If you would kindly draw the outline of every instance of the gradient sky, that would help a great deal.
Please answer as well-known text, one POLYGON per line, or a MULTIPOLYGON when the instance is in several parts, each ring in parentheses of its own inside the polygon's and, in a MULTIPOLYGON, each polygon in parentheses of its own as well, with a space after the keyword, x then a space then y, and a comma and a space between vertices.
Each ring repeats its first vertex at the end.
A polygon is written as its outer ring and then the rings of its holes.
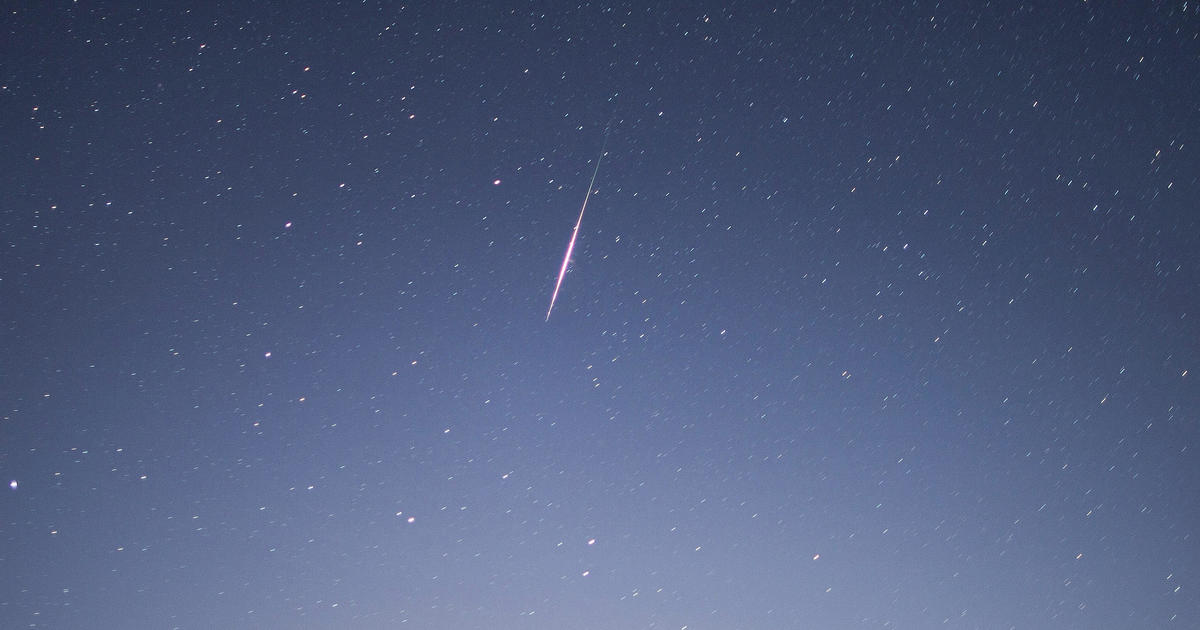
POLYGON ((601 630, 1082 629, 1200 628, 1200 7, 1195 3, 944 3, 912 2, 411 3, 359 2, 20 3, 0 15, 0 476, 0 628, 601 630), (606 151, 553 316, 543 321, 556 276, 608 128, 606 151))

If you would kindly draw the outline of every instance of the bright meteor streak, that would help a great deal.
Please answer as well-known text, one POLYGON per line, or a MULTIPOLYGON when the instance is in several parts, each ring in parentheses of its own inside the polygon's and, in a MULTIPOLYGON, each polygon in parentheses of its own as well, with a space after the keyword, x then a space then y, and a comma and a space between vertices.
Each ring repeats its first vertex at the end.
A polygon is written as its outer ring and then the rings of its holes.
POLYGON ((573 230, 556 282, 546 317, 547 323, 550 317, 570 262, 571 255, 573 251, 585 211, 589 200, 605 149, 607 140, 607 129, 604 141, 592 176, 576 223, 573 230))

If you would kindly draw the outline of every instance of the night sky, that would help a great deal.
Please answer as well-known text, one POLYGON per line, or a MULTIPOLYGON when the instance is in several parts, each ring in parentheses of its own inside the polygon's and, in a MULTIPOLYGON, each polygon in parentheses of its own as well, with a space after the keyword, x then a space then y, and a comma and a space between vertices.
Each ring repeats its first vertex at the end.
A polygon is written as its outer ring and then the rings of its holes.
POLYGON ((399 4, 372 1, 298 3, 14 3, 0 18, 0 450, 0 627, 161 629, 418 628, 461 630, 1102 629, 1200 628, 1200 5, 1193 1, 1108 3, 754 2, 399 4), (603 158, 553 314, 544 315, 603 145, 603 158))

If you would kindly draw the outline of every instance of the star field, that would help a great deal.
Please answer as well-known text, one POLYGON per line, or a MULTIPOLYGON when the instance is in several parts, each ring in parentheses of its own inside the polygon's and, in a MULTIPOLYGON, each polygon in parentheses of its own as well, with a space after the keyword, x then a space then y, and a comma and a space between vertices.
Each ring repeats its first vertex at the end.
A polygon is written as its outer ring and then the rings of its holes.
POLYGON ((752 630, 786 629, 1057 629, 1194 628, 1200 621, 1200 212, 1200 6, 1189 4, 840 3, 398 3, 369 2, 176 4, 151 8, 115 3, 31 3, 0 15, 0 185, 0 479, 0 626, 7 628, 356 628, 752 630), (592 173, 596 180, 551 318, 545 312, 592 173))

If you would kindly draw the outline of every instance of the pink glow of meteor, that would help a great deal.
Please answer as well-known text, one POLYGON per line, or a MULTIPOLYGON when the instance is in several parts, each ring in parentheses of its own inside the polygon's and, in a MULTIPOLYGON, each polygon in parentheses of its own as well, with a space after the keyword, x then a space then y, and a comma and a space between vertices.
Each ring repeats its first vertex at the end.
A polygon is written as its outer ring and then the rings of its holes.
MULTIPOLYGON (((587 204, 589 200, 604 152, 603 144, 602 149, 597 161, 596 166, 590 181, 589 186, 570 240, 556 281, 555 286, 545 320, 548 322, 561 287, 563 280, 568 269, 572 252, 575 245, 587 204)), ((606 133, 604 145, 606 146, 607 137, 606 133)))

